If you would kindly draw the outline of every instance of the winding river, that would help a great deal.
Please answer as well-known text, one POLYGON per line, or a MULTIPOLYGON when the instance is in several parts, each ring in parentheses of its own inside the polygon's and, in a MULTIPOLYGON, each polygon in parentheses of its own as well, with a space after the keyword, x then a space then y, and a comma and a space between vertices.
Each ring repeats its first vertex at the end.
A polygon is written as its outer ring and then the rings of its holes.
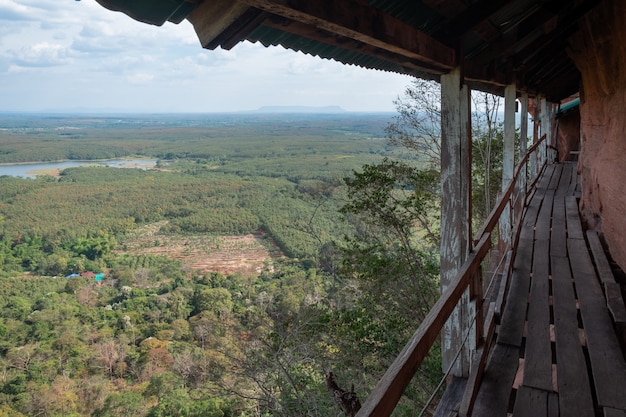
POLYGON ((0 164, 0 176, 4 175, 8 176, 28 178, 34 178, 38 175, 51 175, 67 168, 92 165, 106 166, 118 168, 135 168, 146 169, 153 168, 157 161, 153 159, 116 159, 112 160, 82 161, 47 162, 37 163, 11 164, 0 164))

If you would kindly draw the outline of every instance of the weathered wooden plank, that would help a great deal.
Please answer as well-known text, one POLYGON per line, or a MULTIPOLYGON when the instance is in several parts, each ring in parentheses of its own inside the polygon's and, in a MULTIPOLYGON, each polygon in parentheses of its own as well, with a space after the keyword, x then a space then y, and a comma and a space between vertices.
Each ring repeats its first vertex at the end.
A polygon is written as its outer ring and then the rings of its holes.
POLYGON ((537 218, 535 230, 535 239, 542 240, 548 240, 550 237, 551 221, 554 192, 553 190, 548 190, 545 195, 543 201, 540 211, 537 218))
POLYGON ((535 224, 543 198, 545 194, 545 190, 536 190, 534 195, 529 204, 524 215, 520 232, 519 236, 520 240, 530 240, 534 239, 535 224))
MULTIPOLYGON (((470 231, 471 169, 470 133, 466 131, 470 116, 469 103, 470 97, 468 88, 461 85, 461 76, 460 67, 441 77, 441 182, 442 196, 441 201, 440 278, 442 293, 454 278, 465 260, 470 249, 471 237, 470 231)), ((442 332, 442 366, 444 370, 451 368, 452 375, 468 377, 473 343, 463 343, 466 334, 472 324, 473 308, 470 304, 469 293, 466 293, 451 315, 442 332)))
POLYGON ((526 339, 524 385, 548 391, 552 391, 552 373, 550 336, 549 283, 549 240, 536 240, 534 248, 533 269, 531 282, 530 299, 528 309, 528 333, 526 339))
POLYGON ((484 372, 481 386, 477 396, 472 415, 479 417, 501 417, 507 415, 508 406, 514 380, 517 370, 519 362, 519 348, 510 346, 499 345, 495 345, 491 354, 484 372))
POLYGON ((497 340, 498 344, 505 344, 520 347, 522 343, 523 330, 527 307, 528 295, 530 283, 530 274, 534 241, 531 239, 520 239, 515 257, 510 287, 497 340))
POLYGON ((557 371, 557 381, 561 414, 565 416, 594 417, 595 413, 585 358, 583 349, 580 343, 578 326, 576 302, 568 258, 551 256, 554 319, 557 371))
POLYGON ((576 196, 576 195, 578 188, 578 175, 575 162, 571 164, 572 170, 572 176, 568 190, 568 191, 567 195, 576 196))
POLYGON ((243 15, 244 15, 249 8, 248 6, 239 2, 235 2, 228 0, 218 0, 220 1, 202 2, 189 14, 187 18, 193 25, 201 45, 205 48, 214 49, 219 45, 214 42, 225 31, 243 15))
POLYGON ((567 226, 568 238, 573 239, 584 239, 582 231, 582 227, 580 221, 580 216, 577 202, 576 197, 572 196, 565 196, 566 210, 566 220, 567 226))
POLYGON ((510 280, 509 278, 511 274, 512 250, 508 250, 505 256, 505 261, 504 266, 503 273, 500 280, 500 285, 498 289, 498 293, 495 300, 495 311, 494 309, 495 319, 496 323, 501 324, 502 312, 504 307, 504 303, 505 297, 508 291, 510 280))
POLYGON ((626 308, 622 296, 620 284, 613 282, 607 282, 605 285, 605 294, 608 308, 611 315, 613 319, 616 324, 622 323, 626 323, 626 308))
POLYGON ((555 196, 553 206, 551 231, 550 240, 550 253, 554 256, 567 257, 567 249, 566 240, 567 238, 566 223, 565 201, 564 196, 555 196))
POLYGON ((597 273, 604 288, 604 293, 608 309, 615 325, 617 335, 621 345, 626 347, 626 307, 622 296, 621 287, 616 281, 604 250, 598 236, 597 232, 589 230, 586 233, 597 273))
POLYGON ((554 169, 553 165, 546 166, 546 168, 538 184, 535 193, 530 201, 524 217, 522 228, 520 235, 520 239, 532 239, 534 236, 535 225, 537 221, 537 217, 542 206, 542 203, 545 195, 554 169))
POLYGON ((446 387, 446 389, 441 399, 438 404, 433 417, 448 417, 457 415, 458 413, 460 403, 467 385, 467 379, 465 378, 453 377, 450 383, 446 387))
POLYGON ((472 370, 468 379, 467 385, 459 409, 459 416, 464 417, 470 415, 474 405, 481 381, 483 376, 486 363, 493 338, 495 327, 495 318, 494 313, 495 307, 495 303, 490 303, 488 311, 485 317, 485 325, 483 331, 483 335, 484 339, 481 348, 476 351, 474 360, 472 366, 472 370))
POLYGON ((563 165, 561 164, 555 164, 554 167, 554 171, 549 184, 548 189, 549 190, 556 190, 559 186, 563 169, 563 165))
POLYGON ((513 412, 513 417, 548 417, 548 393, 549 392, 529 387, 521 386, 517 392, 515 404, 513 412))
POLYGON ((599 281, 598 282, 584 239, 568 239, 568 253, 577 291, 582 319, 586 337, 598 405, 619 409, 626 409, 626 397, 624 389, 626 385, 626 364, 609 315, 599 281))
POLYGON ((548 408, 547 413, 548 417, 560 417, 559 398, 559 394, 552 392, 548 394, 548 408))
POLYGON ((572 164, 568 164, 564 163, 566 164, 562 164, 562 171, 561 176, 557 190, 555 195, 565 197, 563 196, 570 195, 568 192, 572 179, 572 164))
POLYGON ((604 284, 608 282, 615 282, 615 278, 598 235, 596 231, 591 230, 587 230, 586 234, 589 244, 597 272, 601 282, 604 284))
POLYGON ((626 417, 626 410, 620 410, 607 407, 606 407, 604 408, 603 409, 603 417, 626 417))

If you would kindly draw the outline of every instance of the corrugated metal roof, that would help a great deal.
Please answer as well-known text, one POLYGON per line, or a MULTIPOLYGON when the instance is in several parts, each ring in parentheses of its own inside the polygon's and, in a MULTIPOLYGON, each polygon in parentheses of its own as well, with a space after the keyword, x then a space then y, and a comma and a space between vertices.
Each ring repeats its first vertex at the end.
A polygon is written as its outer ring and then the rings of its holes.
POLYGON ((407 0, 370 0, 369 5, 390 15, 410 25, 427 33, 430 33, 438 27, 445 19, 438 14, 431 8, 426 6, 421 1, 407 0))
POLYGON ((265 46, 282 46, 288 49, 339 62, 371 69, 376 69, 389 72, 404 73, 408 71, 400 65, 363 54, 359 52, 341 48, 297 35, 288 33, 274 28, 261 25, 254 30, 248 35, 247 39, 253 42, 259 42, 265 46))
POLYGON ((543 93, 556 100, 569 96, 577 90, 580 76, 576 68, 565 52, 569 37, 578 29, 577 22, 597 4, 600 0, 552 1, 524 0, 383 0, 280 0, 153 0, 96 0, 106 7, 124 12, 138 20, 159 25, 167 20, 178 22, 197 8, 189 20, 198 19, 200 40, 205 47, 212 49, 219 46, 229 49, 242 40, 248 40, 266 45, 277 45, 316 56, 358 66, 434 79, 457 64, 464 63, 464 73, 474 86, 496 92, 514 78, 518 80, 518 88, 534 93, 543 93), (350 9, 356 11, 354 16, 349 14, 350 9))

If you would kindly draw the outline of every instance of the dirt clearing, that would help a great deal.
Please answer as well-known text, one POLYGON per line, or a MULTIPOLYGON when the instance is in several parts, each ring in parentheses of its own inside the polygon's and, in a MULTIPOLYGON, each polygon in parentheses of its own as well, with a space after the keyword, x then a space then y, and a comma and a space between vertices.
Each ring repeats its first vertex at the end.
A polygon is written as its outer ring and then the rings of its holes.
POLYGON ((239 236, 222 236, 200 235, 193 236, 171 235, 159 235, 160 228, 168 222, 162 221, 136 229, 120 246, 125 248, 119 253, 127 253, 135 255, 144 254, 162 255, 174 259, 182 260, 184 265, 203 272, 218 272, 226 275, 237 272, 248 273, 259 273, 272 259, 282 256, 276 248, 261 234, 250 234, 239 236))

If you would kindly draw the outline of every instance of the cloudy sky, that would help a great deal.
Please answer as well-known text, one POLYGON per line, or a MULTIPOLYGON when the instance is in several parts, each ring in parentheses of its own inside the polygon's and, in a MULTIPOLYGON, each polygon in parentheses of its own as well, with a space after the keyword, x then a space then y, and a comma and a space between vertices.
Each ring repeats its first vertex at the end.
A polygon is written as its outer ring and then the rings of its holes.
POLYGON ((354 67, 286 50, 280 47, 266 48, 259 44, 241 43, 230 51, 202 49, 191 25, 186 20, 178 25, 167 22, 162 28, 136 22, 125 15, 107 10, 92 0, 0 0, 0 111, 114 111, 137 112, 211 112, 253 110, 263 106, 339 106, 349 111, 394 111, 393 101, 411 81, 409 77, 354 67))

